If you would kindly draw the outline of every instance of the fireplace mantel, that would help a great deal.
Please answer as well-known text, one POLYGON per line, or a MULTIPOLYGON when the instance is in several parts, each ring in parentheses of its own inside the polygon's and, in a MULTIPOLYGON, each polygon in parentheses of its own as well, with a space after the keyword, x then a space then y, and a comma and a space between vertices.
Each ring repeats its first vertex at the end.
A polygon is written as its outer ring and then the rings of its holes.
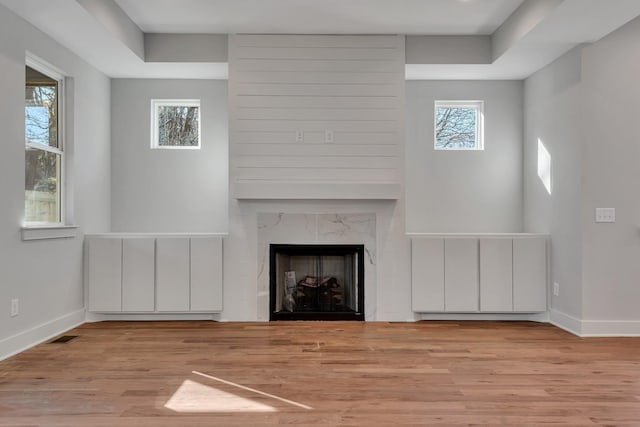
POLYGON ((401 185, 394 183, 305 183, 277 182, 236 182, 233 187, 233 197, 240 200, 398 200, 401 195, 401 185))

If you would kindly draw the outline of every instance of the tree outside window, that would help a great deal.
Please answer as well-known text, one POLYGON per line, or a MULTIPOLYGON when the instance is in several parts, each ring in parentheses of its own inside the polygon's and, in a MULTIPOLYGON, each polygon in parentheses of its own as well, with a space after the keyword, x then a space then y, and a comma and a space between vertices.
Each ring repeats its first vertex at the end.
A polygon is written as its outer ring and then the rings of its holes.
POLYGON ((201 140, 200 131, 201 127, 200 118, 200 100, 159 100, 155 99, 151 101, 152 103, 152 135, 151 148, 184 148, 199 149, 201 140))
POLYGON ((438 150, 483 150, 483 101, 436 101, 435 106, 435 119, 434 148, 438 150))
POLYGON ((60 127, 60 116, 59 112, 62 77, 58 76, 54 78, 26 65, 25 105, 25 224, 56 223, 62 223, 62 171, 63 155, 60 127))

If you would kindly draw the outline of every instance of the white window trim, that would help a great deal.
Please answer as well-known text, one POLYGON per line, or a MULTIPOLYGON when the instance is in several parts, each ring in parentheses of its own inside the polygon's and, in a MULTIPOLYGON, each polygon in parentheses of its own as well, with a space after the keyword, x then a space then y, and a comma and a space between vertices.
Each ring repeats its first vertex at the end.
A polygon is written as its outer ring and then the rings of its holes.
POLYGON ((201 121, 202 123, 201 104, 200 99, 151 99, 151 149, 188 150, 199 150, 201 147, 201 121), (188 107, 198 107, 198 146, 163 146, 159 145, 159 135, 158 112, 158 108, 165 106, 188 107))
POLYGON ((65 73, 61 70, 29 52, 25 53, 25 65, 38 71, 57 81, 58 81, 58 123, 59 147, 50 147, 39 144, 25 143, 25 148, 29 147, 55 153, 60 155, 61 168, 60 196, 60 222, 24 222, 21 228, 22 240, 34 240, 76 237, 77 226, 66 222, 70 215, 68 204, 66 186, 67 188, 66 161, 66 115, 65 100, 66 96, 65 73))
POLYGON ((71 238, 76 237, 78 226, 72 225, 65 225, 43 226, 30 225, 21 228, 22 241, 50 239, 71 238))
POLYGON ((433 139, 433 144, 434 150, 441 151, 484 151, 484 101, 480 100, 436 100, 434 103, 433 124, 434 122, 433 139), (476 143, 475 147, 471 148, 458 147, 448 148, 437 147, 436 132, 437 112, 438 108, 473 108, 477 111, 476 128, 476 143))

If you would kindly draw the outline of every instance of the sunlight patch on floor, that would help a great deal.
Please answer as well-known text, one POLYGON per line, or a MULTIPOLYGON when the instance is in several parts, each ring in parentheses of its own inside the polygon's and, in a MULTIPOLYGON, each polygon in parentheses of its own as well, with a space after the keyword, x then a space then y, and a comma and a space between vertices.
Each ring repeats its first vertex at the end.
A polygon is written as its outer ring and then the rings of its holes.
POLYGON ((182 384, 167 402, 164 406, 169 409, 178 412, 187 413, 241 412, 274 412, 278 411, 274 407, 245 398, 187 379, 182 384))
POLYGON ((294 406, 304 409, 310 410, 314 408, 307 405, 265 392, 251 388, 235 383, 216 377, 203 373, 196 371, 192 371, 193 374, 215 381, 231 386, 253 393, 276 400, 294 406))

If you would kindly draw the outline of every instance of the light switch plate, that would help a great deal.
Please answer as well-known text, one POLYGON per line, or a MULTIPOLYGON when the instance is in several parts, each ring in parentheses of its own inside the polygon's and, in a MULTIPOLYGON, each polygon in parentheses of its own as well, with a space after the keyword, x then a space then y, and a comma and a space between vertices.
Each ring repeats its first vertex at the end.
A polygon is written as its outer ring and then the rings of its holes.
POLYGON ((595 208, 595 223, 615 223, 615 208, 595 208))
POLYGON ((328 143, 333 143, 334 141, 334 134, 333 130, 325 130, 325 142, 328 143))

